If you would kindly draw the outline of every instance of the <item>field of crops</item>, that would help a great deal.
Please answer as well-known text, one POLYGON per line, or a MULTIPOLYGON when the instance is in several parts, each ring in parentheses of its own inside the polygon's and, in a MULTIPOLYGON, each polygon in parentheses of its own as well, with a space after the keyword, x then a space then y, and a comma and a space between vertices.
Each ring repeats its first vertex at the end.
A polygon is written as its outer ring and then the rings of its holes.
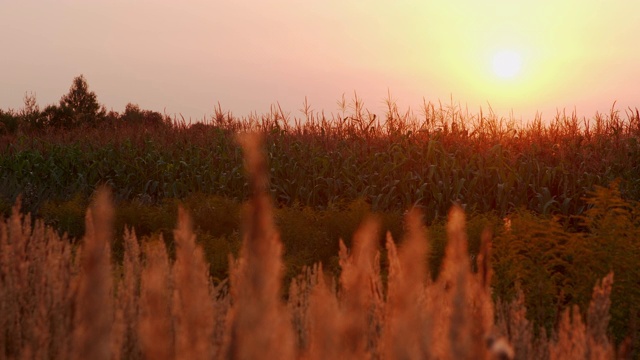
POLYGON ((99 183, 113 186, 117 200, 137 200, 156 204, 167 198, 183 198, 192 193, 210 194, 242 200, 247 198, 247 186, 243 176, 241 152, 232 135, 240 131, 258 131, 265 134, 272 194, 278 205, 298 205, 321 209, 363 199, 375 210, 403 211, 414 205, 423 206, 430 221, 443 216, 453 203, 459 203, 470 213, 494 212, 501 217, 520 207, 542 214, 579 215, 585 210, 582 199, 595 185, 606 186, 614 179, 621 179, 622 193, 631 198, 640 198, 640 120, 637 112, 627 112, 627 118, 617 112, 583 121, 571 116, 559 116, 549 124, 538 121, 522 125, 483 115, 469 116, 453 110, 426 106, 423 118, 389 112, 385 121, 357 112, 352 115, 329 119, 311 114, 304 120, 291 119, 279 112, 239 119, 220 111, 208 124, 147 126, 114 121, 111 125, 11 134, 0 138, 1 155, 2 197, 6 214, 18 194, 23 194, 23 207, 36 212, 46 199, 67 200, 78 194, 87 197, 99 183))
POLYGON ((466 344, 462 351, 482 347, 474 333, 508 342, 517 352, 550 357, 573 341, 580 350, 613 352, 615 347, 638 348, 640 316, 640 204, 640 117, 637 110, 596 115, 592 120, 560 115, 547 124, 538 118, 527 125, 503 120, 489 114, 470 115, 457 109, 425 105, 420 116, 401 113, 391 104, 384 120, 366 112, 356 98, 351 110, 330 118, 306 111, 302 119, 294 119, 275 107, 270 114, 236 118, 218 108, 210 121, 188 125, 133 108, 130 115, 108 114, 98 121, 68 126, 14 126, 9 122, 29 116, 2 112, 0 132, 0 211, 11 220, 4 226, 2 255, 3 309, 23 314, 39 307, 27 324, 18 324, 8 316, 3 326, 4 354, 28 354, 39 351, 65 355, 84 342, 77 334, 83 316, 66 308, 59 319, 51 317, 52 307, 75 307, 83 298, 80 239, 91 239, 85 213, 100 185, 110 187, 115 205, 113 217, 99 231, 112 234, 110 258, 102 260, 116 279, 102 279, 104 290, 116 293, 115 303, 90 303, 112 309, 108 324, 111 340, 102 333, 102 346, 126 357, 152 354, 143 342, 155 327, 177 336, 181 316, 175 295, 184 280, 185 291, 193 291, 190 276, 209 278, 216 287, 198 295, 213 302, 205 333, 212 342, 184 345, 176 336, 158 356, 184 352, 184 346, 193 346, 210 355, 242 351, 234 341, 259 341, 246 348, 264 351, 274 344, 256 334, 239 336, 247 330, 230 299, 255 298, 242 291, 264 291, 265 304, 247 304, 248 308, 265 306, 265 318, 287 313, 294 325, 282 327, 286 354, 316 358, 314 347, 332 343, 337 354, 403 357, 402 351, 446 357, 455 338, 466 344), (403 222, 406 210, 416 208, 428 230, 427 272, 404 282, 395 277, 403 264, 422 273, 415 259, 400 258, 386 234, 395 239, 410 238, 411 226, 403 222), (256 209, 256 188, 247 178, 245 153, 237 140, 237 133, 259 132, 266 161, 256 172, 265 175, 261 186, 275 203, 274 209, 256 209), (145 275, 157 287, 163 276, 173 278, 173 287, 151 290, 161 292, 171 311, 165 325, 144 324, 144 285, 134 295, 116 290, 143 285, 145 275), (254 220, 270 224, 272 215, 283 250, 247 249, 248 239, 267 235, 251 233, 254 220), (313 313, 313 296, 321 296, 343 316, 364 300, 374 313, 358 313, 341 320, 313 313), (467 213, 465 249, 445 250, 462 230, 459 220, 455 236, 445 221, 453 206, 467 213), (185 243, 186 216, 179 211, 179 204, 188 211, 203 259, 179 260, 185 243), (390 337, 388 325, 423 330, 427 342, 401 348, 389 344, 403 339, 390 337), (423 288, 430 305, 416 313, 390 315, 423 288), (45 230, 40 223, 33 232, 14 214, 17 201, 23 213, 30 213, 57 231, 45 230), (564 334, 569 326, 580 326, 582 320, 563 316, 573 305, 587 322, 583 336, 564 334), (349 276, 365 277, 375 291, 349 290, 349 276), (452 287, 446 263, 464 279, 480 279, 452 287), (447 319, 433 319, 438 300, 446 308, 456 308, 447 319), (49 266, 60 269, 53 279, 24 278, 40 274, 49 266), (240 280, 244 271, 256 271, 267 266, 258 281, 240 280), (243 282, 272 284, 270 289, 240 290, 243 282), (271 253, 268 264, 247 265, 263 261, 246 252, 254 251, 271 253), (274 300, 283 279, 288 308, 274 300), (458 294, 477 294, 479 303, 460 304, 458 294), (358 333, 351 350, 339 341, 346 334, 358 333), (490 237, 494 245, 489 270, 484 246, 490 237), (45 304, 28 303, 34 292, 45 292, 45 304), (361 230, 374 212, 378 230, 361 230), (321 285, 319 267, 330 277, 340 281, 321 285), (604 283, 592 296, 593 285, 606 276, 604 283), (186 261, 199 268, 177 270, 186 261), (354 258, 360 251, 373 251, 360 260, 354 258), (496 273, 489 290, 486 273, 496 273), (119 315, 118 311, 134 311, 137 317, 119 315), (395 301, 393 291, 408 291, 395 301), (492 309, 481 315, 474 306, 492 309), (366 318, 371 329, 358 328, 366 318), (57 237, 64 232, 70 239, 61 242, 57 237), (271 269, 283 262, 283 273, 271 269), (228 253, 243 260, 229 262, 228 253), (47 281, 63 281, 49 289, 47 281), (594 310, 600 320, 588 320, 594 310), (317 321, 327 328, 313 330, 317 321), (23 335, 13 340, 14 330, 23 335), (363 231, 367 240, 357 240, 363 231), (24 259, 22 267, 12 262, 24 259), (136 236, 126 229, 133 225, 136 236))

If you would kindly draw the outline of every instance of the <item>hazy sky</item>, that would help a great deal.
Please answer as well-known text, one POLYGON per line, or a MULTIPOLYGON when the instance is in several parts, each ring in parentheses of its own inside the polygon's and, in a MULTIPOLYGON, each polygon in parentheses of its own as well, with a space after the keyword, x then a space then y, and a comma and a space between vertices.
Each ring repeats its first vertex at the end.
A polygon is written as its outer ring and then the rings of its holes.
POLYGON ((640 105, 640 1, 634 0, 521 0, 358 1, 342 0, 212 0, 208 1, 60 0, 0 0, 0 109, 21 108, 25 92, 34 92, 41 107, 56 102, 67 92, 74 77, 83 73, 102 105, 121 112, 129 101, 143 108, 172 114, 179 113, 196 121, 212 114, 217 102, 237 116, 268 112, 270 105, 277 102, 293 116, 299 116, 305 95, 314 110, 337 114, 336 102, 344 93, 349 100, 355 90, 371 111, 383 114, 388 90, 401 108, 419 109, 423 99, 449 104, 451 98, 474 113, 481 107, 506 115, 512 109, 515 116, 527 120, 540 110, 545 118, 552 117, 558 108, 590 117, 597 111, 608 112, 615 99, 619 110, 640 105), (496 54, 507 51, 516 63, 494 64, 496 54), (514 67, 511 78, 501 78, 493 67, 514 67))

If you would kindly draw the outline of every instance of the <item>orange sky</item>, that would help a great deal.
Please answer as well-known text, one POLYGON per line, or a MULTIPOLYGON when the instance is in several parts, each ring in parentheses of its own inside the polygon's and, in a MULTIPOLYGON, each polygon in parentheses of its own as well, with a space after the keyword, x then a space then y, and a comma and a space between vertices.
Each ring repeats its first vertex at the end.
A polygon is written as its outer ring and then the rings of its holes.
POLYGON ((73 78, 83 73, 102 104, 121 112, 129 101, 144 108, 199 120, 212 114, 215 103, 239 116, 268 112, 270 105, 276 103, 296 117, 306 95, 313 109, 337 114, 336 102, 344 92, 349 99, 355 90, 371 111, 382 114, 388 89, 402 110, 411 105, 417 112, 424 96, 427 101, 449 103, 451 98, 474 114, 490 105, 498 114, 507 115, 511 109, 516 118, 531 119, 537 110, 547 119, 563 108, 591 118, 598 111, 607 113, 616 99, 618 109, 640 107, 640 0, 490 1, 464 0, 421 1, 343 0, 302 1, 298 0, 169 1, 151 0, 142 1, 108 0, 80 1, 58 0, 1 0, 0 9, 0 108, 20 109, 25 92, 35 92, 41 108, 56 101, 67 92, 73 78), (492 57, 501 50, 516 52, 522 59, 521 72, 510 79, 501 79, 492 70, 492 57))

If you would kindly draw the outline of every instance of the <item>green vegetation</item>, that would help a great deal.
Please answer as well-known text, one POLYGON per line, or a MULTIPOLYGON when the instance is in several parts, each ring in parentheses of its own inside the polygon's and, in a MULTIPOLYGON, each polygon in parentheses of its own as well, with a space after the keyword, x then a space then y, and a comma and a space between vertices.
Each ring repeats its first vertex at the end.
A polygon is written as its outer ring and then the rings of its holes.
MULTIPOLYGON (((143 243, 161 234, 170 257, 175 257, 175 230, 179 203, 192 214, 194 229, 216 284, 229 276, 228 254, 240 255, 244 233, 241 219, 246 217, 246 202, 251 194, 243 165, 243 153, 235 138, 239 132, 260 132, 268 164, 269 194, 275 203, 274 218, 284 246, 285 280, 289 281, 312 263, 322 263, 327 273, 340 274, 339 238, 349 246, 357 228, 371 212, 377 215, 382 231, 376 235, 381 248, 388 230, 396 240, 404 237, 403 213, 414 206, 421 210, 430 235, 429 270, 434 281, 444 260, 446 243, 445 218, 453 204, 459 204, 469 216, 467 227, 472 267, 481 252, 482 232, 490 228, 494 236, 493 268, 497 276, 493 284, 493 297, 509 301, 517 298, 519 288, 524 293, 528 319, 550 332, 565 309, 574 304, 586 315, 594 283, 613 270, 615 278, 611 295, 611 332, 619 342, 627 334, 637 334, 640 317, 640 275, 636 263, 640 256, 640 215, 640 115, 637 109, 580 119, 560 114, 547 123, 538 118, 524 125, 485 114, 469 115, 456 108, 424 104, 421 115, 401 114, 391 101, 385 119, 367 112, 358 98, 331 119, 305 109, 302 119, 294 118, 275 107, 269 114, 237 118, 217 107, 211 120, 190 125, 129 103, 123 113, 105 112, 81 76, 57 105, 51 105, 40 111, 34 96, 27 96, 22 110, 0 110, 0 209, 7 217, 18 198, 24 212, 28 212, 76 240, 85 235, 85 210, 99 185, 112 187, 115 206, 113 256, 118 263, 125 260, 127 226, 133 226, 143 243)), ((390 266, 386 252, 379 260, 390 266)))

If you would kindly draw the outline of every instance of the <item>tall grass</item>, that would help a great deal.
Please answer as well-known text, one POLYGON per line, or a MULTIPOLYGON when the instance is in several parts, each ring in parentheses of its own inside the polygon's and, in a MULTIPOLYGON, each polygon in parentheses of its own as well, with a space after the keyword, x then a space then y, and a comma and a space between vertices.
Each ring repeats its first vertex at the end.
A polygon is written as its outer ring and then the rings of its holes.
POLYGON ((586 317, 576 309, 564 312, 550 336, 534 336, 535 329, 527 319, 522 294, 512 302, 497 306, 492 299, 491 235, 485 232, 475 273, 468 252, 464 210, 453 206, 448 216, 446 253, 439 276, 434 280, 427 274, 429 244, 419 210, 407 213, 405 240, 398 246, 389 234, 386 243, 387 268, 382 268, 376 218, 368 218, 357 231, 351 249, 340 242, 340 279, 326 278, 320 265, 306 269, 293 283, 286 299, 282 293, 282 246, 274 222, 265 161, 255 136, 242 137, 251 192, 246 214, 240 257, 231 262, 230 281, 213 288, 187 212, 179 211, 176 233, 176 260, 170 260, 161 238, 140 243, 131 231, 126 237, 123 265, 109 260, 112 240, 113 205, 107 190, 98 190, 86 215, 87 234, 78 248, 39 221, 33 224, 14 207, 11 217, 0 223, 0 354, 4 358, 231 358, 238 359, 277 358, 281 359, 360 358, 408 359, 412 358, 469 359, 511 358, 526 359, 614 358, 618 356, 634 356, 633 341, 629 341, 617 352, 608 330, 613 275, 609 275, 596 285, 586 317))

